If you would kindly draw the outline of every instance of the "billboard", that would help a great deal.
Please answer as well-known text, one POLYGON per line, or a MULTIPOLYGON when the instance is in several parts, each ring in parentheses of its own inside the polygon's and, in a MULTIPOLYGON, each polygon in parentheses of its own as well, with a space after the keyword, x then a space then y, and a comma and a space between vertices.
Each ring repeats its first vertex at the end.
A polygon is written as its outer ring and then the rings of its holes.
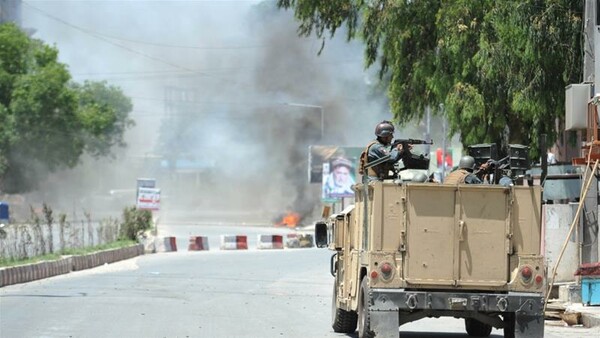
POLYGON ((342 198, 355 196, 350 186, 355 185, 358 160, 364 147, 317 146, 309 146, 309 163, 308 174, 310 183, 320 183, 322 186, 322 199, 325 201, 334 201, 342 198))

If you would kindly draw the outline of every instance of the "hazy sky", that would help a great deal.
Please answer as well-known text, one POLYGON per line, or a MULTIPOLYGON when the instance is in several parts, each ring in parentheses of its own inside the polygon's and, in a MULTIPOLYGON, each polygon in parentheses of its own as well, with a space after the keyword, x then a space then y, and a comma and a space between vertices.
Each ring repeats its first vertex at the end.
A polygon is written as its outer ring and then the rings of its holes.
MULTIPOLYGON (((127 133, 128 147, 124 155, 110 165, 115 177, 105 178, 102 187, 126 188, 135 183, 135 178, 157 174, 132 167, 132 160, 156 154, 161 146, 174 156, 195 158, 218 167, 218 173, 206 173, 210 178, 187 175, 185 187, 196 187, 185 193, 180 182, 169 189, 164 179, 161 185, 168 195, 183 197, 203 195, 210 190, 209 202, 203 200, 198 204, 213 205, 218 199, 217 207, 257 208, 264 210, 282 210, 290 206, 299 209, 310 209, 319 203, 318 187, 307 186, 306 155, 310 144, 349 146, 363 146, 373 138, 373 129, 378 121, 391 118, 385 95, 377 88, 376 69, 364 70, 362 45, 355 41, 347 43, 342 29, 333 40, 327 40, 323 54, 317 55, 322 42, 314 38, 298 38, 296 32, 298 25, 291 12, 274 9, 274 1, 104 1, 26 0, 22 5, 23 26, 35 30, 34 36, 59 49, 61 61, 68 65, 75 81, 102 80, 120 87, 133 101, 136 126, 127 133)), ((417 127, 399 134, 406 137, 424 137, 417 127)))

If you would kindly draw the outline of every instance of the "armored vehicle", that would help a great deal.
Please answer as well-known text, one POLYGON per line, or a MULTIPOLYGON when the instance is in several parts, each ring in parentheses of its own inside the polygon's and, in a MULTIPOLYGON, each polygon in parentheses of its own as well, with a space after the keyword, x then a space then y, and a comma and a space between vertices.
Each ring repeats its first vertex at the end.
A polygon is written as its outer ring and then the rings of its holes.
POLYGON ((544 329, 543 309, 546 275, 543 258, 540 253, 541 235, 541 186, 456 185, 385 180, 356 184, 355 204, 317 224, 315 228, 316 245, 335 250, 330 263, 331 274, 335 277, 332 302, 332 326, 335 332, 352 333, 358 328, 358 337, 399 337, 401 325, 424 318, 446 316, 464 319, 466 331, 470 336, 488 337, 493 327, 504 330, 504 337, 543 337, 544 329))

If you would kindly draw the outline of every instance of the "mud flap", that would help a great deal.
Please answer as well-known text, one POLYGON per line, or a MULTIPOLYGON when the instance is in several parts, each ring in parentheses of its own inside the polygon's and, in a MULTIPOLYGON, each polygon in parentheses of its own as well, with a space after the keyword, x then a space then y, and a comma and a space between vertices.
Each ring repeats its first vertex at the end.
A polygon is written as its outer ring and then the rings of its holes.
POLYGON ((520 315, 517 313, 515 314, 514 331, 514 338, 544 338, 544 315, 520 315))
POLYGON ((371 311, 369 312, 371 330, 375 333, 376 338, 399 338, 399 311, 371 311))

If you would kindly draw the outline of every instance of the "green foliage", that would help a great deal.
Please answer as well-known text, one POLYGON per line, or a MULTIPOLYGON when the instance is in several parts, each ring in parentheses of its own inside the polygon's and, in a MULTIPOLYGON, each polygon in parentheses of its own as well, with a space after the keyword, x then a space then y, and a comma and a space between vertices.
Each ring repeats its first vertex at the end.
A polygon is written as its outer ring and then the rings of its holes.
POLYGON ((382 79, 389 81, 388 94, 395 120, 402 124, 423 116, 424 107, 444 104, 451 133, 460 133, 463 144, 493 142, 505 146, 511 142, 528 145, 537 150, 538 134, 545 133, 552 139, 556 137, 555 120, 564 120, 564 89, 567 84, 580 82, 582 77, 582 27, 583 1, 553 0, 498 1, 488 0, 473 1, 469 0, 444 1, 434 0, 409 1, 383 0, 366 1, 362 0, 330 1, 296 0, 277 0, 279 8, 293 8, 296 18, 300 21, 299 34, 307 36, 313 34, 324 40, 326 31, 332 34, 344 24, 351 39, 359 35, 365 42, 365 58, 367 67, 379 62, 382 79))
POLYGON ((7 267, 30 264, 40 262, 57 260, 62 258, 62 256, 71 255, 84 255, 101 251, 113 249, 123 248, 136 245, 137 241, 127 240, 119 240, 110 243, 84 248, 70 248, 63 250, 58 253, 47 254, 39 256, 24 259, 12 258, 0 258, 0 267, 7 267))
POLYGON ((125 144, 123 136, 126 129, 134 125, 133 120, 129 118, 129 113, 133 108, 131 100, 123 94, 119 88, 109 85, 105 82, 93 82, 87 81, 82 85, 74 84, 73 88, 77 91, 79 102, 78 118, 86 132, 85 138, 86 150, 91 155, 96 157, 109 155, 112 147, 117 146, 123 147, 125 144))
POLYGON ((136 240, 138 234, 144 231, 151 229, 152 225, 152 212, 148 210, 144 210, 138 209, 134 206, 132 207, 128 207, 123 210, 123 223, 121 227, 120 235, 121 239, 136 240))
POLYGON ((105 83, 86 82, 82 85, 72 83, 70 74, 66 66, 58 61, 58 50, 28 36, 13 24, 8 23, 0 25, 0 96, 0 118, 3 122, 0 126, 0 190, 9 193, 25 192, 35 188, 40 180, 44 179, 49 172, 64 168, 71 168, 77 165, 82 154, 87 152, 93 156, 105 156, 110 154, 112 146, 124 146, 123 135, 126 129, 133 124, 128 115, 132 108, 130 100, 124 96, 120 90, 105 83))

